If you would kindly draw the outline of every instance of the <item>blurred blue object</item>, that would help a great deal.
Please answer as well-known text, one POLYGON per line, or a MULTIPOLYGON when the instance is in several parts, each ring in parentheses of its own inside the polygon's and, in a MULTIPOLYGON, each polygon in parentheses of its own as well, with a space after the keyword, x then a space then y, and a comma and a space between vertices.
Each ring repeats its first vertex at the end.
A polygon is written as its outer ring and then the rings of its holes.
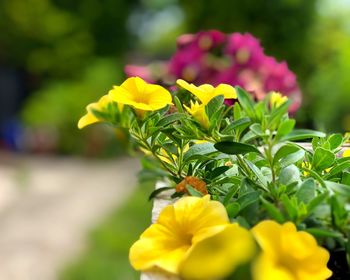
POLYGON ((9 150, 16 151, 21 150, 22 147, 21 142, 22 144, 23 132, 23 128, 21 124, 18 120, 14 119, 12 119, 1 124, 0 129, 0 135, 1 143, 0 141, 2 148, 4 148, 9 150))

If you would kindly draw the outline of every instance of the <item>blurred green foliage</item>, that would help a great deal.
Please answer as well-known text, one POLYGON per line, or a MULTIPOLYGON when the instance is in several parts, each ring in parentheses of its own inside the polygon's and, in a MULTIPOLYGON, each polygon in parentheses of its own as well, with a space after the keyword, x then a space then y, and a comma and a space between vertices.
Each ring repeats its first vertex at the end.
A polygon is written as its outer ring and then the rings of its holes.
POLYGON ((39 75, 49 75, 41 78, 54 77, 68 77, 79 75, 81 68, 89 65, 89 58, 96 55, 113 55, 124 52, 127 48, 129 43, 126 22, 129 13, 136 0, 124 1, 104 0, 102 6, 99 0, 80 0, 76 1, 54 0, 5 0, 0 2, 0 27, 2 31, 0 35, 0 56, 6 63, 26 68, 30 72, 39 75))
MULTIPOLYGON (((79 79, 63 80, 50 80, 44 87, 29 98, 26 105, 22 111, 22 118, 25 123, 33 127, 41 128, 54 127, 58 132, 58 150, 65 153, 86 153, 91 154, 92 151, 87 151, 90 138, 100 138, 93 141, 110 142, 110 149, 114 145, 114 151, 123 149, 119 145, 115 140, 115 136, 111 133, 113 130, 109 129, 110 133, 104 132, 101 128, 96 127, 92 127, 86 131, 80 131, 77 127, 77 123, 80 117, 85 114, 85 106, 88 104, 97 100, 110 89, 112 84, 117 84, 121 79, 122 74, 120 64, 112 59, 95 59, 90 66, 80 73, 81 77, 79 79), (101 135, 98 137, 98 131, 101 135)), ((91 149, 98 149, 98 147, 91 147, 91 149)), ((103 149, 98 152, 103 154, 103 149)))
POLYGON ((61 274, 60 280, 123 280, 140 279, 139 273, 133 270, 128 261, 128 254, 130 246, 135 242, 141 233, 149 224, 151 220, 151 208, 152 204, 145 199, 152 189, 154 185, 150 184, 143 184, 138 187, 123 206, 112 213, 104 222, 91 232, 88 240, 87 249, 80 258, 66 268, 61 274))
POLYGON ((350 30, 347 26, 350 13, 349 8, 343 16, 338 15, 329 17, 320 17, 315 27, 314 32, 320 35, 314 37, 315 45, 320 47, 315 49, 314 56, 317 63, 310 79, 308 80, 306 89, 308 94, 304 96, 304 106, 308 115, 307 119, 311 119, 317 128, 327 131, 350 131, 350 81, 348 77, 350 70, 350 30))

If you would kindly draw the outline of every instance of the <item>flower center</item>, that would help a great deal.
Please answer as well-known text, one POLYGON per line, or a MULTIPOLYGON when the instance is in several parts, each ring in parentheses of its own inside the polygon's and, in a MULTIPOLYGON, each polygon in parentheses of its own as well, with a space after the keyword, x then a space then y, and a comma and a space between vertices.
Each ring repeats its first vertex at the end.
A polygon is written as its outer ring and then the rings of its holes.
POLYGON ((138 103, 149 104, 149 95, 148 95, 143 92, 141 93, 140 93, 136 96, 135 97, 134 101, 138 103))
POLYGON ((192 245, 192 241, 193 235, 192 233, 183 233, 181 237, 181 243, 186 246, 190 246, 192 245))

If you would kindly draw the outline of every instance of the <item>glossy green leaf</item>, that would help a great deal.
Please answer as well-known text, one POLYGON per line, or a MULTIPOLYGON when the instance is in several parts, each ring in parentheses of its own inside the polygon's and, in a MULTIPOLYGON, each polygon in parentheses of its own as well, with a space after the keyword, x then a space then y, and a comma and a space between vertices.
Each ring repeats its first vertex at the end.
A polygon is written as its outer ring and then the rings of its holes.
POLYGON ((168 190, 172 189, 175 190, 174 187, 162 187, 157 189, 156 189, 153 191, 152 192, 149 197, 148 199, 151 200, 158 196, 158 194, 159 194, 167 190, 168 190))
POLYGON ((283 194, 281 197, 282 202, 285 209, 289 217, 293 220, 295 220, 296 219, 298 215, 298 211, 296 207, 293 203, 288 197, 286 194, 283 194))
POLYGON ((330 149, 332 150, 336 149, 342 145, 343 141, 343 136, 340 134, 333 134, 329 136, 328 141, 330 144, 330 149))
POLYGON ((350 197, 350 186, 330 181, 325 181, 325 183, 328 189, 329 189, 335 193, 341 195, 345 196, 346 197, 350 197))
POLYGON ((254 103, 253 102, 250 95, 240 87, 236 87, 237 94, 239 103, 243 109, 250 118, 255 119, 254 103))
POLYGON ((186 187, 187 190, 191 196, 200 197, 204 196, 203 195, 203 194, 194 188, 190 185, 187 184, 186 187))
POLYGON ((157 122, 156 126, 163 128, 181 119, 186 117, 186 114, 178 113, 175 113, 168 115, 162 118, 157 122))
POLYGON ((287 186, 295 182, 300 182, 300 172, 298 168, 294 165, 290 165, 282 169, 279 175, 279 182, 282 184, 287 186))
POLYGON ((206 155, 211 154, 217 152, 217 150, 212 143, 204 143, 200 144, 196 144, 190 147, 188 151, 185 153, 183 158, 185 162, 186 162, 190 160, 194 157, 200 155, 206 155))
POLYGON ((301 149, 299 149, 299 150, 293 153, 289 154, 282 158, 281 158, 279 162, 281 167, 282 168, 286 167, 290 165, 294 164, 304 158, 305 154, 305 151, 301 149))
POLYGON ((296 129, 294 130, 288 134, 282 137, 281 140, 285 141, 289 141, 302 140, 309 139, 314 137, 318 137, 322 138, 326 136, 326 134, 322 132, 306 129, 296 129))
POLYGON ((310 178, 306 180, 300 185, 300 186, 297 192, 296 191, 296 196, 299 202, 304 202, 302 203, 308 204, 311 200, 315 198, 316 192, 316 184, 314 180, 315 179, 310 178))
POLYGON ((268 213, 270 217, 279 223, 283 223, 285 220, 284 216, 283 215, 279 209, 273 204, 269 202, 262 197, 260 197, 260 199, 264 208, 265 208, 268 213))
POLYGON ((236 202, 231 202, 233 203, 229 203, 226 207, 226 211, 227 211, 229 217, 232 218, 233 218, 239 213, 240 209, 240 204, 236 202))
POLYGON ((286 145, 281 146, 277 151, 273 157, 273 164, 276 164, 280 159, 285 157, 290 154, 294 153, 300 150, 301 148, 298 147, 298 146, 290 144, 286 144, 286 145))
POLYGON ((320 170, 321 171, 329 167, 334 163, 336 158, 335 154, 330 151, 320 147, 317 147, 314 153, 312 165, 316 170, 320 170))
POLYGON ((291 132, 293 129, 295 125, 295 120, 293 119, 289 119, 282 121, 278 128, 277 132, 277 136, 280 137, 284 136, 291 132))

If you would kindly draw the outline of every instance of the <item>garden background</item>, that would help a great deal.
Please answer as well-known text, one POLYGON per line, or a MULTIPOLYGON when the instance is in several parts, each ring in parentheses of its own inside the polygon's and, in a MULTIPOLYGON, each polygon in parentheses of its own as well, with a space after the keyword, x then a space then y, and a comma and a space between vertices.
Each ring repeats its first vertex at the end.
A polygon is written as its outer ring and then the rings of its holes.
MULTIPOLYGON (((57 245, 47 252, 52 260, 52 270, 46 274, 55 279, 137 279, 138 275, 128 265, 127 255, 129 246, 149 223, 151 204, 145 200, 153 182, 137 187, 136 180, 125 180, 125 166, 129 167, 129 177, 135 177, 139 167, 136 162, 125 157, 125 145, 122 137, 106 126, 92 126, 80 132, 75 125, 84 112, 86 104, 95 101, 109 90, 113 84, 120 84, 125 78, 123 70, 126 64, 145 64, 155 61, 168 59, 175 51, 177 37, 184 33, 195 33, 201 30, 218 29, 224 32, 250 32, 259 39, 267 54, 286 61, 290 69, 296 73, 303 96, 302 106, 295 115, 298 126, 330 132, 343 132, 350 131, 350 28, 350 2, 346 0, 293 0, 247 1, 229 0, 216 1, 154 0, 90 0, 80 1, 58 0, 2 0, 0 4, 0 111, 0 228, 5 232, 21 232, 21 223, 14 222, 23 213, 27 224, 22 233, 29 229, 38 238, 57 245), (63 256, 58 262, 54 257, 60 246, 57 230, 35 231, 55 225, 68 236, 64 245, 81 244, 63 256), (76 240, 69 239, 70 232, 83 220, 76 240), (29 213, 41 216, 43 223, 32 222, 29 213), (54 212, 46 204, 59 206, 54 212), (44 224, 47 219, 53 223, 44 224), (77 218, 69 220, 71 215, 77 218)), ((0 268, 0 278, 19 269, 25 272, 14 274, 13 279, 41 279, 33 276, 34 259, 41 261, 38 246, 43 243, 32 242, 19 235, 18 239, 9 237, 10 242, 0 241, 0 250, 12 253, 16 260, 8 263, 9 268, 0 268)), ((6 256, 0 254, 0 260, 6 256)))

